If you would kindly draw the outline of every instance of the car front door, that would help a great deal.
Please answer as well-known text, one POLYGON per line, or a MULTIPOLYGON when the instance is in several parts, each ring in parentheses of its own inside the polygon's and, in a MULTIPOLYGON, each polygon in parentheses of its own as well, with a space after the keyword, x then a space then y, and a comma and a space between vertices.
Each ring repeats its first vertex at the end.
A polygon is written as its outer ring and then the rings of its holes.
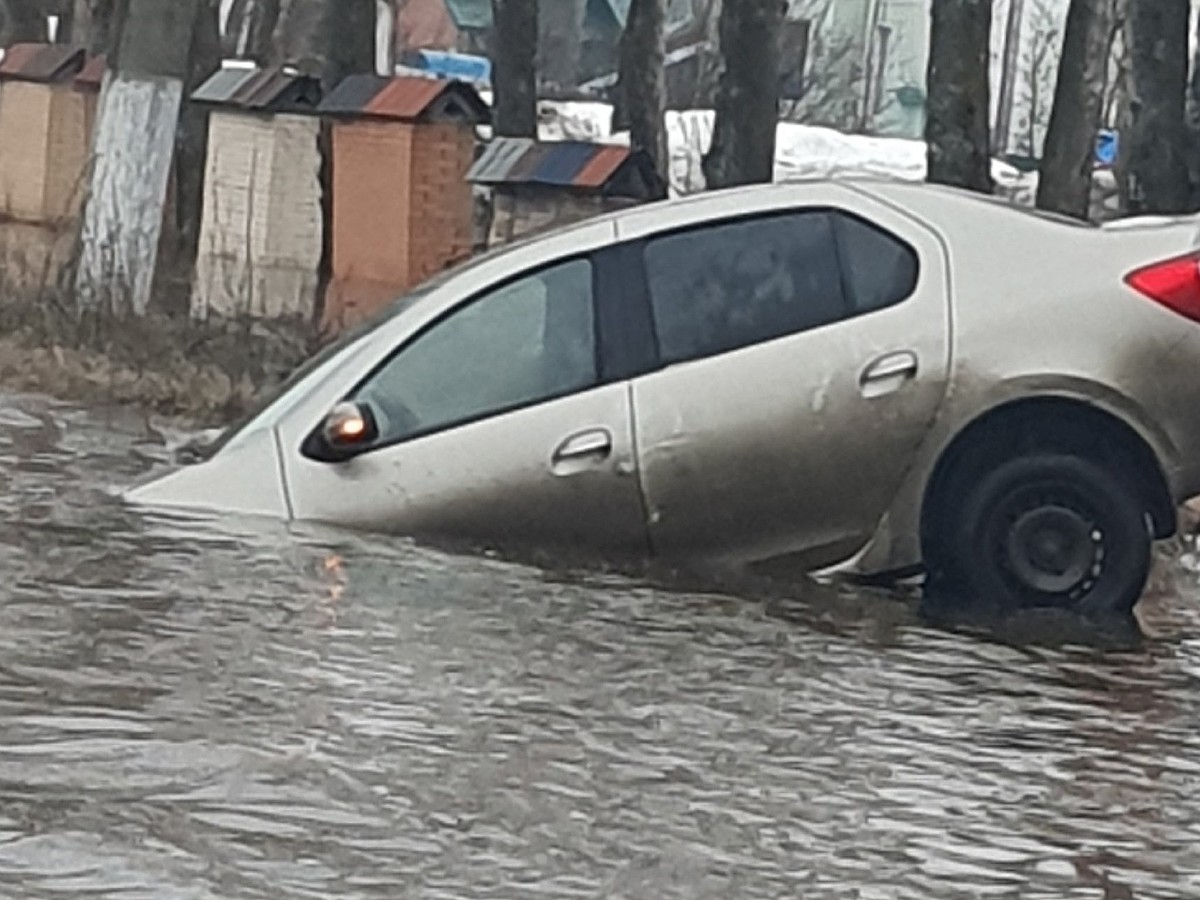
POLYGON ((605 379, 598 361, 598 297, 604 286, 599 253, 574 257, 529 271, 475 296, 395 348, 348 396, 372 410, 381 435, 367 452, 341 463, 320 462, 295 449, 318 423, 308 422, 281 434, 294 517, 399 533, 515 542, 580 543, 606 550, 646 551, 647 536, 633 450, 630 382, 605 379))
POLYGON ((641 237, 648 298, 654 315, 661 359, 660 370, 636 379, 634 393, 640 473, 647 505, 652 546, 660 553, 751 563, 782 560, 811 569, 843 561, 863 546, 876 529, 943 397, 948 371, 948 291, 944 253, 935 236, 903 214, 846 188, 828 188, 830 203, 709 221, 676 231, 647 228, 641 237))

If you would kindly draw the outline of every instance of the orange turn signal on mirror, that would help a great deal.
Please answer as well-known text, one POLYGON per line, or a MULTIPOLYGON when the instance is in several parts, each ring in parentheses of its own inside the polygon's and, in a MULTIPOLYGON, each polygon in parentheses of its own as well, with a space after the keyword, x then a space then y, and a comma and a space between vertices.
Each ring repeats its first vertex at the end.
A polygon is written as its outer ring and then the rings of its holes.
POLYGON ((362 437, 366 432, 367 429, 365 421, 359 416, 344 418, 336 424, 335 429, 338 436, 343 440, 352 441, 362 437))

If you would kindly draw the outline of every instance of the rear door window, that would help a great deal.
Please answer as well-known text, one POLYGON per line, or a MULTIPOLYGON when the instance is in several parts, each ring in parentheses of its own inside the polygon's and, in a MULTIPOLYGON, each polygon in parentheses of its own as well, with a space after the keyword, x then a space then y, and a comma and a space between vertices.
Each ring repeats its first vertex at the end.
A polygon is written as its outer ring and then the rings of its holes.
POLYGON ((667 363, 680 363, 762 343, 838 321, 850 313, 839 265, 833 221, 829 212, 819 210, 726 221, 650 239, 646 244, 644 258, 661 359, 667 363))

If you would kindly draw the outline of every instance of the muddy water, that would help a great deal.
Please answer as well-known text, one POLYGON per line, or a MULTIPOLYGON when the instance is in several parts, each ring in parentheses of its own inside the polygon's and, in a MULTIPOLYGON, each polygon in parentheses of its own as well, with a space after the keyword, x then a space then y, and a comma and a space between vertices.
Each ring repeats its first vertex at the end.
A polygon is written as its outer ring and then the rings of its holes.
POLYGON ((1179 563, 1169 595, 1147 602, 1152 637, 1134 653, 1010 646, 922 627, 902 599, 799 593, 788 603, 680 592, 612 576, 565 579, 520 566, 322 531, 293 532, 252 522, 151 519, 124 509, 108 491, 145 473, 165 451, 140 423, 14 397, 0 402, 0 898, 587 898, 1197 898, 1200 889, 1200 580, 1179 563))

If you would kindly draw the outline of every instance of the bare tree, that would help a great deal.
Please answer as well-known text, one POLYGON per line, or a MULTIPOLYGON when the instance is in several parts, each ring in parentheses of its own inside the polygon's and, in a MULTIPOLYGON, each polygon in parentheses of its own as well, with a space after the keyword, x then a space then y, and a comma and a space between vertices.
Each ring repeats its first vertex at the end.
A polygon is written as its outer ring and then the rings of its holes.
MULTIPOLYGON (((537 67, 540 79, 548 86, 559 88, 574 88, 579 82, 584 20, 587 5, 586 0, 538 0, 539 32, 537 59, 537 67)), ((632 9, 629 16, 632 23, 632 9)))
POLYGON ((282 0, 272 40, 271 62, 291 64, 312 75, 319 76, 325 89, 330 90, 350 74, 374 72, 375 66, 376 0, 282 0))
POLYGON ((770 183, 773 179, 779 104, 779 34, 786 4, 778 0, 727 0, 722 6, 719 23, 720 46, 724 66, 717 93, 712 147, 702 163, 709 189, 754 183, 770 183))
POLYGON ((538 35, 538 0, 492 0, 494 24, 492 34, 493 82, 495 97, 493 111, 494 130, 498 136, 515 136, 535 138, 537 134, 537 83, 536 64, 538 35))
POLYGON ((49 10, 43 0, 0 0, 0 44, 6 47, 18 42, 44 42, 47 38, 47 26, 46 15, 49 10))
POLYGON ((1133 132, 1130 136, 1128 174, 1131 184, 1131 201, 1137 212, 1180 213, 1189 207, 1189 194, 1185 119, 1190 11, 1188 0, 1129 0, 1127 31, 1131 56, 1132 89, 1131 104, 1133 132))
POLYGON ((992 191, 989 146, 989 120, 990 98, 989 72, 992 0, 933 0, 931 24, 926 132, 928 147, 928 178, 931 182, 952 185, 987 193, 992 191))
POLYGON ((704 21, 704 39, 698 49, 695 81, 690 105, 694 108, 710 108, 715 104, 722 68, 720 49, 719 22, 723 0, 708 0, 704 21))
POLYGON ((322 79, 327 91, 349 75, 376 72, 376 34, 377 12, 375 0, 326 0, 322 26, 327 42, 325 60, 322 70, 322 79))
POLYGON ((1112 11, 1110 0, 1072 0, 1068 12, 1053 106, 1044 151, 1037 197, 1037 207, 1084 219, 1088 217, 1093 179, 1095 135, 1102 120, 1112 11))
POLYGON ((653 160, 657 171, 665 180, 669 175, 669 157, 664 122, 665 98, 665 22, 666 0, 632 0, 625 30, 620 43, 618 92, 618 106, 629 127, 632 146, 647 151, 653 160))
POLYGON ((73 0, 70 16, 66 24, 67 37, 74 44, 85 47, 92 55, 103 55, 112 52, 115 36, 114 23, 117 0, 73 0))
POLYGON ((1200 17, 1196 25, 1196 49, 1192 61, 1192 69, 1188 88, 1187 107, 1188 144, 1191 149, 1188 157, 1191 204, 1193 208, 1200 206, 1200 17))
MULTIPOLYGON (((182 104, 172 176, 175 192, 174 245, 168 247, 173 258, 167 261, 178 270, 190 269, 198 252, 203 204, 204 172, 206 163, 209 128, 209 114, 205 108, 185 100, 182 104)), ((188 57, 188 69, 184 86, 184 97, 189 96, 220 67, 222 55, 219 16, 219 0, 203 0, 198 4, 188 57)), ((180 292, 181 299, 187 295, 180 292)))
POLYGON ((233 0, 229 11, 223 48, 225 54, 232 57, 251 59, 263 64, 270 60, 272 41, 281 13, 281 0, 233 0))

